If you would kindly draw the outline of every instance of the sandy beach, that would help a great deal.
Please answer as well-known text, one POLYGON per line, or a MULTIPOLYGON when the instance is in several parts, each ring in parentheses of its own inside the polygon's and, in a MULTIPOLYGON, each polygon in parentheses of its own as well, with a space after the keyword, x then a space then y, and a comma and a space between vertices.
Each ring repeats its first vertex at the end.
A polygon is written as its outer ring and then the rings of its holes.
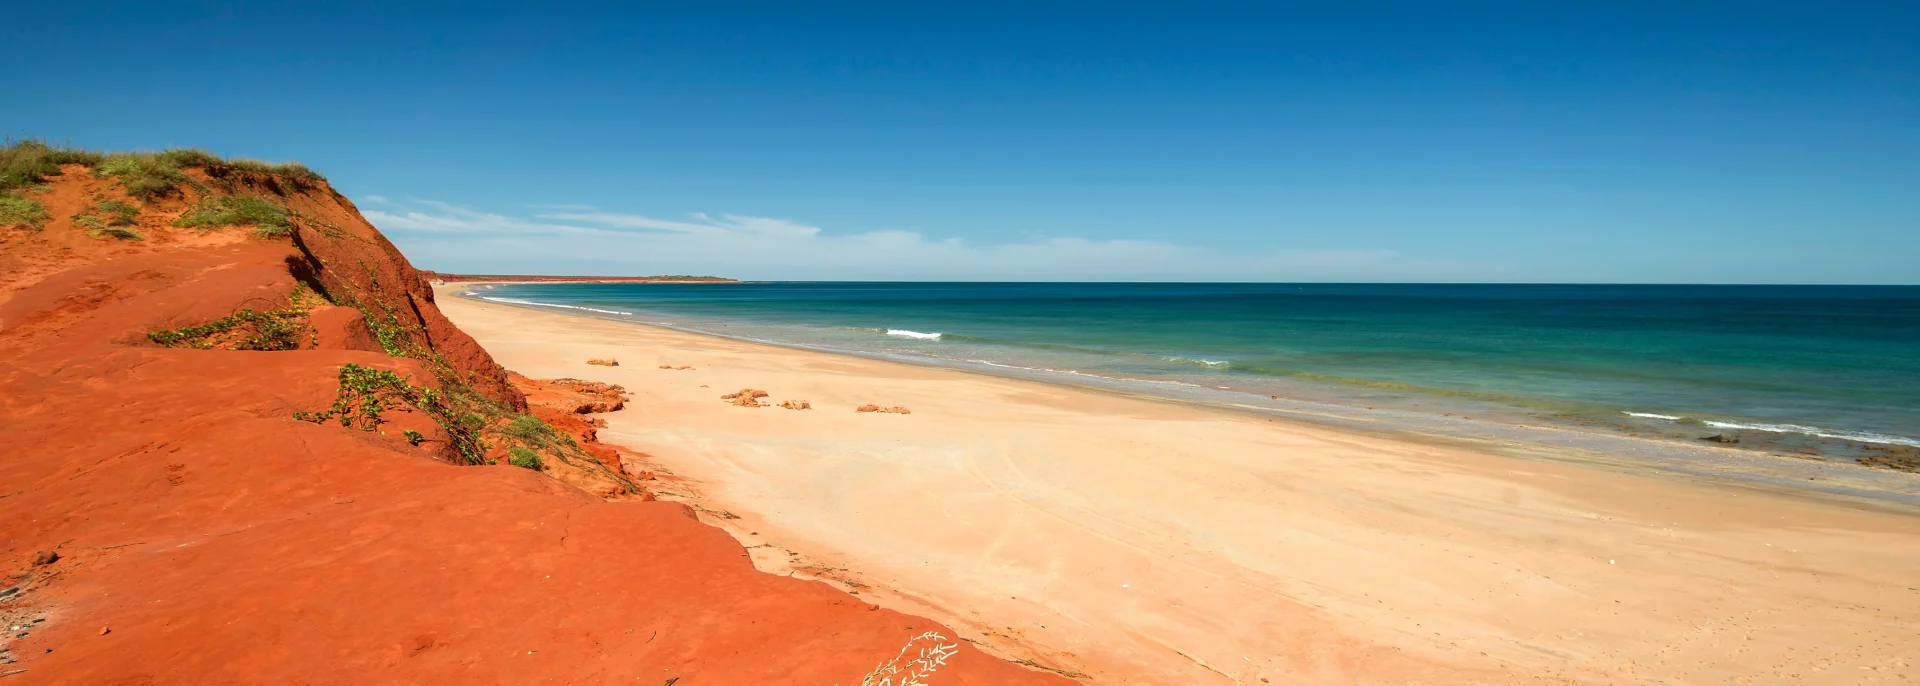
POLYGON ((827 580, 874 604, 943 621, 985 650, 1097 684, 1581 683, 1911 683, 1920 677, 1920 517, 1911 512, 1709 480, 1511 457, 1462 446, 984 375, 799 350, 474 301, 439 288, 442 311, 508 369, 535 377, 570 377, 622 384, 634 395, 629 409, 608 415, 602 439, 632 450, 630 469, 656 471, 662 497, 687 501, 748 546, 763 570, 827 580), (719 397, 746 388, 766 390, 768 407, 739 407, 719 397), (855 412, 863 404, 910 408, 911 414, 855 412), (618 367, 586 365, 588 358, 618 358, 618 367), (778 403, 805 400, 812 410, 784 410, 778 403))

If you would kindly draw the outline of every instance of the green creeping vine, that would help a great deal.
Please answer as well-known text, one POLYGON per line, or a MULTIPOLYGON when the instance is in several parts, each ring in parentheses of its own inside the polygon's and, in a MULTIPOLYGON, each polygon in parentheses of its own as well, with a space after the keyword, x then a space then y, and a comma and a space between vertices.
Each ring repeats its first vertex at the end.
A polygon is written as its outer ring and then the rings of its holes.
POLYGON ((287 308, 263 311, 245 308, 219 320, 200 325, 173 330, 147 333, 149 340, 166 347, 201 349, 211 349, 220 343, 218 335, 243 327, 250 333, 235 344, 233 349, 267 351, 294 350, 301 347, 300 333, 307 328, 303 320, 314 306, 324 300, 303 284, 296 284, 289 295, 287 308))
POLYGON ((216 343, 215 336, 242 327, 249 329, 250 333, 235 345, 235 349, 269 351, 292 350, 300 348, 299 332, 304 328, 300 320, 308 314, 306 309, 297 308, 263 311, 244 308, 238 312, 210 323, 168 331, 157 331, 146 334, 150 340, 163 346, 209 349, 216 343))
POLYGON ((429 355, 428 351, 413 350, 411 337, 406 326, 400 322, 390 306, 381 302, 377 303, 382 311, 382 316, 377 316, 366 308, 362 308, 362 315, 369 330, 383 350, 390 356, 424 358, 429 355))
MULTIPOLYGON (((380 421, 379 414, 385 410, 408 406, 428 414, 448 432, 452 445, 465 464, 480 464, 484 462, 485 445, 479 436, 487 423, 485 418, 473 412, 457 409, 445 394, 433 389, 410 385, 407 377, 391 372, 348 363, 340 367, 338 376, 339 388, 336 398, 328 410, 317 412, 294 412, 294 419, 319 423, 335 418, 342 426, 372 432, 380 421)), ((407 440, 417 444, 412 434, 407 440)))

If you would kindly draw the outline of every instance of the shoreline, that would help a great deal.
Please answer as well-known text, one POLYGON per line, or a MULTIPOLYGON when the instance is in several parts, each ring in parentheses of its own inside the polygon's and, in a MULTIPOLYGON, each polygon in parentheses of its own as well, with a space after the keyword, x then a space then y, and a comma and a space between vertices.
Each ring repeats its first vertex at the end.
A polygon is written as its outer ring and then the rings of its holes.
POLYGON ((1426 441, 1513 456, 1636 473, 1653 472, 1679 478, 1704 478, 1730 485, 1809 495, 1908 512, 1920 512, 1920 478, 1906 472, 1761 449, 1720 446, 1680 438, 1611 431, 1571 423, 1557 424, 1524 421, 1533 418, 1510 410, 1504 419, 1465 416, 1280 396, 1268 399, 1249 392, 1234 392, 1247 398, 1218 399, 1188 392, 1183 383, 1012 367, 981 361, 963 361, 812 346, 663 323, 605 316, 613 313, 564 305, 505 302, 455 294, 468 287, 534 282, 486 281, 444 285, 445 296, 483 301, 487 304, 655 328, 746 343, 933 369, 941 369, 1184 405, 1377 434, 1382 438, 1426 441))
POLYGON ((1769 675, 1850 676, 1812 668, 1864 660, 1920 662, 1915 646, 1838 633, 1838 626, 1889 637, 1920 617, 1920 597, 1901 585, 1920 571, 1920 517, 1816 494, 1614 465, 1522 457, 1524 446, 1469 445, 961 370, 798 349, 448 296, 442 309, 508 367, 537 376, 568 376, 622 383, 636 396, 631 411, 610 415, 603 440, 640 451, 636 463, 661 469, 659 485, 735 536, 765 571, 826 580, 880 606, 934 617, 989 651, 1102 683, 1312 683, 1420 678, 1439 683, 1501 682, 1545 674, 1558 683, 1595 683, 1647 674, 1710 680, 1769 675), (809 399, 814 411, 734 407, 716 398, 741 387, 765 388, 773 400, 809 399), (853 413, 859 403, 908 405, 910 416, 853 413), (1749 650, 1785 657, 1754 666, 1734 656, 1749 650), (587 367, 587 357, 620 357, 622 367, 587 367), (1676 649, 1661 637, 1690 633, 1700 638, 1676 649))

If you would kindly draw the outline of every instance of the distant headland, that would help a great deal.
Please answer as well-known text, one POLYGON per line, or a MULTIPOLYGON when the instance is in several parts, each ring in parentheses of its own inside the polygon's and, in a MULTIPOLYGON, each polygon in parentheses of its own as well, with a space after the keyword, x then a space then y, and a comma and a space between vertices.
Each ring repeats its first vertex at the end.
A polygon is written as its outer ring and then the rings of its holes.
POLYGON ((423 275, 431 280, 451 283, 466 282, 566 282, 589 283, 739 283, 736 279, 711 276, 678 275, 630 276, 585 276, 537 275, 457 274, 422 270, 423 275))

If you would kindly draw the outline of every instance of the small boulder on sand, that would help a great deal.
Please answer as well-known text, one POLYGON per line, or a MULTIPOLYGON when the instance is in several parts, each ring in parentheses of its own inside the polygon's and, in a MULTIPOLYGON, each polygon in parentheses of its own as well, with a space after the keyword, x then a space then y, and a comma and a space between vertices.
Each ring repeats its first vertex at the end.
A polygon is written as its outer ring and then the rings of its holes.
POLYGON ((884 407, 872 404, 866 404, 857 408, 856 411, 864 413, 869 412, 886 413, 909 414, 912 412, 907 408, 902 406, 884 407))
POLYGON ((573 399, 574 413, 585 414, 618 411, 624 407, 625 395, 624 388, 618 385, 567 378, 549 380, 547 384, 556 389, 563 389, 579 395, 573 399))
POLYGON ((783 408, 793 410, 810 410, 811 406, 809 402, 804 400, 791 400, 784 401, 779 405, 783 408))
POLYGON ((664 364, 659 365, 659 369, 668 370, 691 370, 695 368, 683 365, 679 366, 664 364))
POLYGON ((611 358, 592 358, 587 361, 588 364, 593 365, 613 367, 619 366, 617 359, 611 358))
POLYGON ((737 392, 720 396, 724 400, 730 400, 732 405, 744 407, 759 407, 766 406, 757 400, 770 395, 765 391, 747 388, 737 392))

